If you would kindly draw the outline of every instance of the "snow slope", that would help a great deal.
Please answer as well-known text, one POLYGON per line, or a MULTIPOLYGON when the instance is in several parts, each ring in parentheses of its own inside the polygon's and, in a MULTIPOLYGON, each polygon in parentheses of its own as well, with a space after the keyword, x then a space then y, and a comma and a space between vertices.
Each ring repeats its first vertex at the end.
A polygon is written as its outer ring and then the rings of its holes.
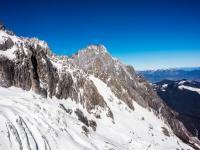
POLYGON ((74 102, 70 99, 64 100, 59 100, 55 98, 50 99, 50 98, 45 99, 31 91, 27 92, 15 87, 5 88, 0 87, 0 149, 3 150, 56 150, 64 150, 68 149, 72 150, 87 149, 96 150, 94 149, 103 150, 113 149, 118 150, 142 150, 146 149, 153 150, 175 150, 176 148, 181 149, 193 149, 181 141, 180 141, 166 125, 151 112, 134 103, 135 110, 133 111, 113 94, 106 84, 93 76, 88 77, 94 82, 99 92, 105 99, 113 113, 114 119, 107 117, 105 113, 100 119, 95 118, 93 114, 89 114, 81 105, 74 102), (85 125, 79 120, 74 112, 78 107, 81 110, 87 118, 95 120, 97 124, 97 129, 94 131, 88 127, 88 134, 85 133, 82 128, 85 125), (72 114, 66 113, 65 109, 73 109, 72 114), (167 137, 163 132, 163 127, 169 132, 167 137))

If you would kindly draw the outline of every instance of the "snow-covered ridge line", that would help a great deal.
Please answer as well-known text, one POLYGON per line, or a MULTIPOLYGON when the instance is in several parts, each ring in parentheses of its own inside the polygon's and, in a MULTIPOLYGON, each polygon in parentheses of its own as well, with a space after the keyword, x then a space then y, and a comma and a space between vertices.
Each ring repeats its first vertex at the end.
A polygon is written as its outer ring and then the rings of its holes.
POLYGON ((7 30, 0 30, 0 55, 5 56, 11 60, 15 59, 16 58, 16 54, 19 49, 27 54, 29 52, 28 49, 28 44, 30 44, 34 46, 35 47, 39 46, 43 48, 44 50, 48 51, 49 54, 50 52, 50 50, 46 42, 38 39, 36 38, 19 37, 13 34, 11 35, 5 32, 7 30), (5 50, 1 49, 6 46, 10 46, 10 48, 5 50), (6 43, 9 39, 10 41, 10 43, 6 43))
POLYGON ((200 94, 200 89, 198 88, 191 87, 189 86, 181 85, 177 88, 182 89, 184 89, 196 92, 199 94, 200 94))

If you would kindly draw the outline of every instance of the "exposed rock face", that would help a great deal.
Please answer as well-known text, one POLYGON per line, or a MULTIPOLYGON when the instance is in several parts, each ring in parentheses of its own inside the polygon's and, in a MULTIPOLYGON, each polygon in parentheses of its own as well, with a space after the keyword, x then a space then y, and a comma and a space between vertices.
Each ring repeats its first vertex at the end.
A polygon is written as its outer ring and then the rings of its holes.
POLYGON ((3 37, 3 40, 0 44, 0 50, 3 50, 4 51, 8 49, 12 48, 12 47, 14 44, 12 40, 8 37, 3 37))
POLYGON ((5 30, 5 26, 4 25, 1 21, 0 23, 0 30, 5 30))
MULTIPOLYGON (((8 87, 13 86, 20 87, 26 90, 32 90, 41 95, 45 97, 47 96, 52 97, 54 96, 60 99, 65 99, 70 98, 78 103, 81 103, 89 112, 93 110, 94 116, 100 116, 99 112, 94 112, 99 107, 107 111, 108 116, 112 117, 110 110, 102 97, 98 92, 93 82, 88 79, 88 75, 65 62, 60 62, 56 63, 46 43, 35 38, 31 39, 22 39, 15 36, 10 36, 5 32, 3 32, 3 36, 7 35, 10 40, 13 40, 12 43, 15 43, 15 49, 13 53, 14 57, 10 58, 5 52, 0 55, 0 80, 1 86, 8 87), (56 66, 61 64, 61 67, 56 66)), ((9 48, 4 44, 2 49, 6 52, 10 52, 9 48)))
POLYGON ((13 84, 12 80, 13 82, 14 76, 13 78, 14 70, 13 72, 14 68, 14 63, 6 58, 7 57, 1 56, 0 61, 0 85, 4 87, 9 87, 13 84))
POLYGON ((151 109, 159 116, 163 118, 170 126, 173 130, 176 135, 186 142, 190 141, 192 143, 196 143, 200 144, 196 138, 192 138, 192 136, 187 130, 182 123, 176 118, 178 118, 177 114, 170 109, 157 95, 149 84, 149 83, 145 81, 142 77, 137 75, 134 70, 132 66, 127 66, 123 64, 109 55, 106 50, 103 46, 96 46, 92 45, 83 50, 80 51, 77 56, 71 60, 73 64, 75 64, 84 69, 85 72, 92 74, 101 79, 107 84, 116 95, 120 99, 124 101, 129 107, 129 108, 134 109, 132 102, 133 100, 142 106, 146 108, 151 109))
MULTIPOLYGON (((195 147, 200 146, 199 140, 191 137, 191 135, 185 128, 181 122, 176 118, 176 114, 159 98, 148 83, 141 77, 136 74, 132 66, 128 66, 123 64, 118 60, 111 57, 103 45, 93 45, 82 50, 76 55, 73 58, 61 57, 53 55, 45 42, 34 39, 19 38, 14 35, 10 35, 2 30, 0 30, 2 36, 0 37, 7 36, 7 44, 2 44, 0 48, 0 86, 8 87, 13 86, 20 87, 26 90, 32 90, 41 95, 51 97, 55 96, 59 99, 65 99, 70 98, 77 103, 80 103, 89 113, 93 113, 96 118, 101 118, 101 113, 104 111, 109 118, 114 121, 114 117, 104 98, 99 93, 95 85, 88 77, 92 75, 102 80, 120 100, 127 104, 130 109, 134 110, 133 102, 135 101, 142 106, 150 110, 153 110, 157 115, 165 120, 171 127, 176 135, 186 142, 191 144, 195 147), (14 51, 9 51, 12 46, 14 51), (9 56, 10 52, 12 57, 9 56)), ((96 131, 96 123, 87 121, 86 125, 91 127, 96 131)))
POLYGON ((136 75, 133 68, 126 66, 122 64, 117 60, 112 58, 107 52, 107 51, 104 46, 100 45, 98 46, 92 45, 83 50, 80 51, 77 56, 71 60, 71 63, 78 66, 82 69, 88 74, 92 74, 99 78, 109 85, 109 86, 116 95, 126 103, 127 103, 130 108, 134 110, 134 106, 132 105, 132 101, 133 99, 137 101, 142 103, 142 100, 135 90, 137 85, 137 82, 133 82, 136 80, 136 75), (127 71, 131 71, 132 68, 132 72, 130 73, 127 71))

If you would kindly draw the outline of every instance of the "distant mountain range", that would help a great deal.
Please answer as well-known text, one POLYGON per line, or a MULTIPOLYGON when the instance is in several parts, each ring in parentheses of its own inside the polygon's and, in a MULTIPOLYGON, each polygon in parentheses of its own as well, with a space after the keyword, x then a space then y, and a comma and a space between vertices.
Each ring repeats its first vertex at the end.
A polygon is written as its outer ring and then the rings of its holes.
POLYGON ((180 80, 185 79, 197 81, 200 81, 200 67, 193 67, 189 68, 190 67, 186 68, 180 68, 161 70, 154 70, 138 71, 139 75, 140 74, 146 79, 150 82, 152 83, 159 82, 166 79, 171 80, 180 80))
POLYGON ((179 68, 173 69, 159 70, 155 70, 139 71, 139 74, 143 76, 146 79, 153 84, 154 89, 160 97, 160 98, 164 100, 169 107, 177 112, 179 117, 178 117, 192 134, 200 139, 200 133, 199 135, 200 129, 200 82, 200 67, 193 67, 191 68, 179 68))
POLYGON ((174 110, 179 113, 179 118, 193 135, 199 138, 200 138, 200 133, 199 135, 200 129, 200 82, 184 80, 174 81, 168 80, 164 80, 162 81, 157 83, 153 85, 158 94, 167 104, 169 106, 174 110))

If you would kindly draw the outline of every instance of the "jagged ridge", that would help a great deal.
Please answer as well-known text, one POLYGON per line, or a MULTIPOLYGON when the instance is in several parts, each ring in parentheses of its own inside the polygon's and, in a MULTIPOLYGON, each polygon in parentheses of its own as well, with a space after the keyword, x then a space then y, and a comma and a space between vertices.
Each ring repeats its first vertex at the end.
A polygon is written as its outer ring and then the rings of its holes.
POLYGON ((38 40, 39 39, 20 38, 9 32, 4 28, 1 28, 0 32, 1 40, 0 47, 5 47, 0 52, 0 85, 4 87, 16 86, 28 91, 31 90, 45 97, 55 97, 59 99, 67 99, 69 98, 73 101, 82 105, 87 111, 87 112, 92 114, 97 118, 101 118, 104 111, 109 119, 115 122, 115 117, 112 112, 105 99, 100 93, 90 76, 93 75, 97 78, 102 80, 111 90, 114 95, 123 102, 133 111, 134 109, 134 102, 136 102, 145 108, 153 111, 158 116, 164 119, 164 120, 173 130, 176 135, 186 142, 192 144, 196 149, 200 146, 199 142, 196 138, 192 138, 190 133, 185 128, 181 122, 177 120, 176 115, 153 91, 150 85, 141 77, 136 74, 132 66, 128 66, 123 64, 118 60, 111 57, 104 46, 100 45, 92 45, 84 49, 80 50, 77 54, 72 57, 60 57, 52 54, 46 43, 38 40))

